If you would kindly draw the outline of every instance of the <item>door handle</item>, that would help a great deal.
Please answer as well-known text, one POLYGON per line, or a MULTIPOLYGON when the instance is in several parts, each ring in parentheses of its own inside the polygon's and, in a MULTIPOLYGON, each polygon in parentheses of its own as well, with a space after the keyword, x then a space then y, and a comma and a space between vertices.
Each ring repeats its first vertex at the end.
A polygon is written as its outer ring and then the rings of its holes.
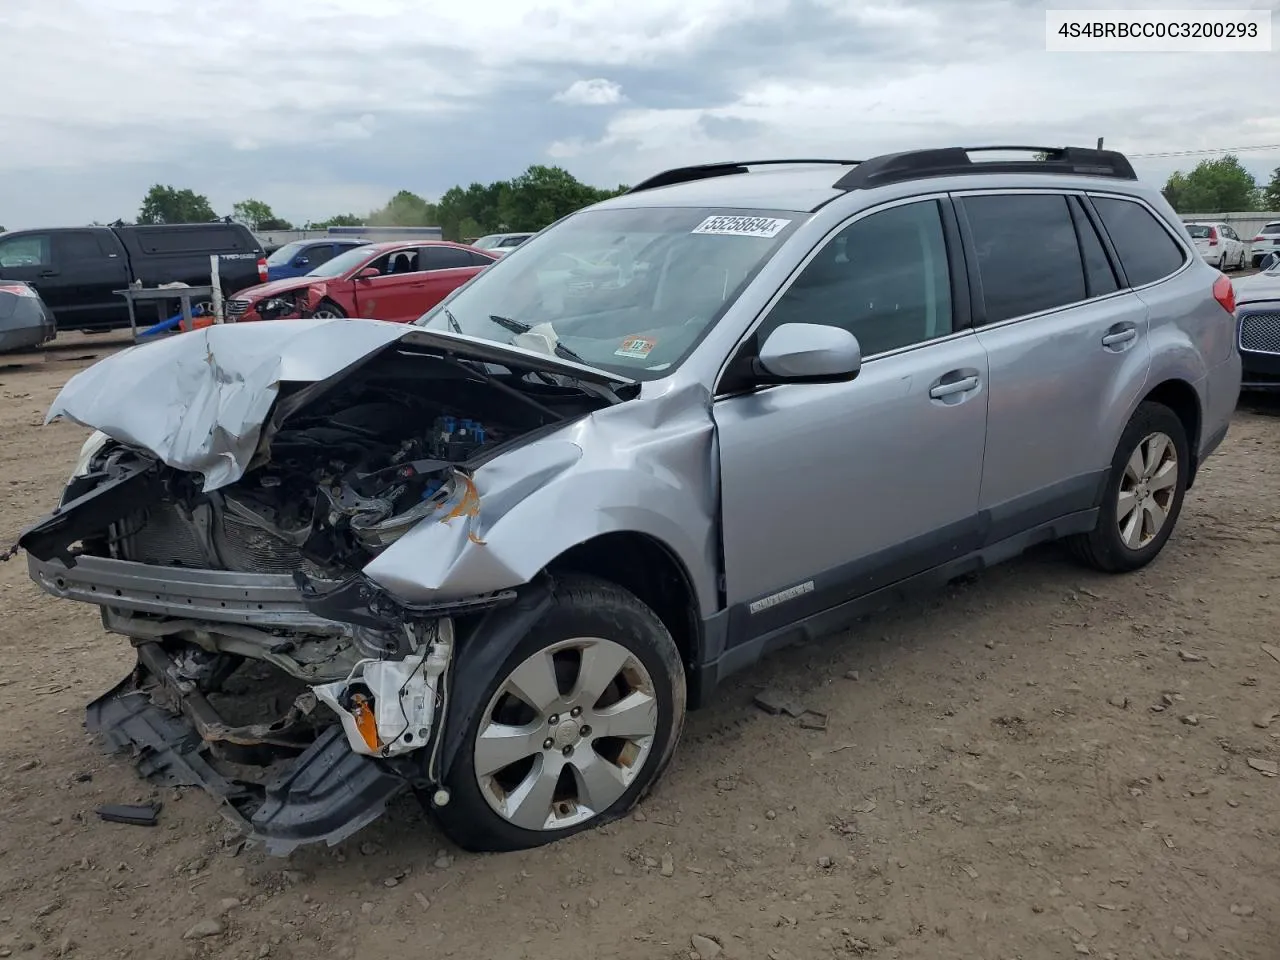
POLYGON ((1109 347, 1116 346, 1133 341, 1137 338, 1138 334, 1135 328, 1130 327, 1126 329, 1110 333, 1104 336, 1101 341, 1103 345, 1109 347))
POLYGON ((60 271, 51 269, 42 271, 38 274, 38 278, 51 278, 59 275, 60 271))
POLYGON ((976 376, 969 376, 958 380, 937 384, 930 389, 929 396, 934 399, 940 399, 969 391, 977 387, 980 379, 976 376))

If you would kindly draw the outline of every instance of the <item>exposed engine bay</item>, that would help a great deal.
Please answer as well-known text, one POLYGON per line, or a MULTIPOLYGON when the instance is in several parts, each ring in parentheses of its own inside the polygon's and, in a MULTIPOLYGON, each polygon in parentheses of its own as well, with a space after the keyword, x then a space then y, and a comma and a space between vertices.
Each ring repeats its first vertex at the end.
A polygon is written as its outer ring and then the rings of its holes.
MULTIPOLYGON (((341 579, 359 569, 423 519, 440 510, 469 482, 467 469, 526 434, 601 405, 598 399, 534 374, 516 386, 479 381, 454 368, 450 377, 423 379, 421 358, 412 359, 413 370, 397 369, 407 358, 397 354, 327 396, 307 403, 278 425, 243 478, 231 487, 204 494, 193 475, 173 474, 167 498, 113 524, 109 540, 111 557, 145 563, 203 569, 282 573, 300 570, 322 579, 341 579)), ((103 451, 103 461, 131 454, 118 448, 103 451)))
POLYGON ((99 604, 106 629, 130 637, 139 654, 134 673, 88 707, 87 725, 116 747, 134 751, 143 774, 163 784, 201 785, 226 801, 225 813, 278 854, 316 839, 334 843, 377 815, 384 801, 409 783, 423 790, 438 781, 436 768, 457 630, 466 637, 493 608, 515 597, 488 595, 442 606, 348 618, 345 589, 351 587, 365 605, 373 587, 359 572, 419 522, 458 517, 479 502, 471 472, 502 452, 617 400, 609 392, 556 372, 513 369, 399 345, 379 353, 340 379, 283 385, 241 478, 207 491, 199 474, 170 467, 145 450, 108 440, 86 458, 55 512, 23 536, 35 580, 51 593, 99 604), (321 609, 307 600, 315 584, 343 601, 321 609))

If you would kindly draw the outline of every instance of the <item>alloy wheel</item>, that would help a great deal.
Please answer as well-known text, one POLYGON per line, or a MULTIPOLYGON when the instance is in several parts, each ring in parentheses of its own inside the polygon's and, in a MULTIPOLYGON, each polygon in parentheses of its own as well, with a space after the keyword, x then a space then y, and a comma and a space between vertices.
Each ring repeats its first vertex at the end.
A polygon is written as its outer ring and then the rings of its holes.
POLYGON ((578 825, 608 810, 626 791, 644 766, 654 746, 658 722, 658 704, 652 677, 638 657, 624 646, 604 638, 573 638, 546 647, 521 662, 501 683, 484 711, 472 750, 475 774, 481 793, 494 812, 513 825, 531 831, 559 830, 578 825))
POLYGON ((1161 432, 1155 432, 1146 436, 1136 447, 1126 463, 1118 494, 1116 517, 1122 542, 1131 550, 1140 550, 1157 537, 1167 521, 1177 492, 1178 474, 1177 448, 1169 436, 1161 432))

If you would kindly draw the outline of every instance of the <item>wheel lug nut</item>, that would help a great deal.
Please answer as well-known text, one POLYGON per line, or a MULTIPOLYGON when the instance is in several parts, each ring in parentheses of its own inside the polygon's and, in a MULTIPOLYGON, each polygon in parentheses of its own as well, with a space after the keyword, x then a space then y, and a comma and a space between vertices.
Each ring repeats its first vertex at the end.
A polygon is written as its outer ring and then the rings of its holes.
POLYGON ((543 742, 544 749, 550 749, 554 746, 554 742, 550 737, 543 742))
POLYGON ((548 722, 551 725, 555 725, 559 723, 560 718, 558 714, 554 714, 549 717, 548 722))
POLYGON ((582 707, 575 707, 571 709, 571 716, 577 718, 582 712, 582 707))
POLYGON ((563 748, 562 752, 565 757, 571 756, 573 752, 573 747, 570 745, 563 748))
POLYGON ((591 734, 591 726, 584 725, 580 730, 580 737, 589 737, 591 734))

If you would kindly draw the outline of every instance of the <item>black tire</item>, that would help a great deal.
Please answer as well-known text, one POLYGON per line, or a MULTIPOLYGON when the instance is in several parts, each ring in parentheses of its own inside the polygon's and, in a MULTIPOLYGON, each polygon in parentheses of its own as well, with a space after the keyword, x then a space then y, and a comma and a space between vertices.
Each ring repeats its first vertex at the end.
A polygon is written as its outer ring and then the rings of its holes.
POLYGON ((532 830, 519 827, 498 814, 485 798, 476 777, 474 753, 476 738, 487 717, 483 708, 476 710, 444 784, 451 793, 447 805, 431 809, 449 838, 464 849, 480 852, 503 852, 537 847, 613 821, 624 815, 651 790, 668 765, 683 728, 687 697, 685 672, 677 646, 661 620, 633 594, 608 581, 577 575, 558 579, 551 607, 541 621, 525 636, 482 690, 452 692, 451 696, 466 696, 486 706, 510 674, 531 655, 570 638, 605 637, 628 649, 649 672, 657 702, 656 734, 643 765, 623 794, 603 812, 573 826, 557 830, 532 830))
POLYGON ((328 298, 322 300, 312 312, 313 317, 322 311, 327 311, 331 313, 334 318, 346 319, 348 315, 338 304, 328 298))
POLYGON ((1068 539, 1067 544, 1079 560, 1100 571, 1114 573, 1134 571, 1149 564, 1161 551, 1177 523, 1185 495, 1190 463, 1190 449, 1184 426, 1176 414, 1166 406, 1153 402, 1142 402, 1123 432, 1113 458, 1097 524, 1092 531, 1068 539), (1177 456, 1177 477, 1163 525, 1150 541, 1138 549, 1131 549, 1122 539, 1118 521, 1118 500, 1127 462, 1146 437, 1157 432, 1164 433, 1172 442, 1177 456))

